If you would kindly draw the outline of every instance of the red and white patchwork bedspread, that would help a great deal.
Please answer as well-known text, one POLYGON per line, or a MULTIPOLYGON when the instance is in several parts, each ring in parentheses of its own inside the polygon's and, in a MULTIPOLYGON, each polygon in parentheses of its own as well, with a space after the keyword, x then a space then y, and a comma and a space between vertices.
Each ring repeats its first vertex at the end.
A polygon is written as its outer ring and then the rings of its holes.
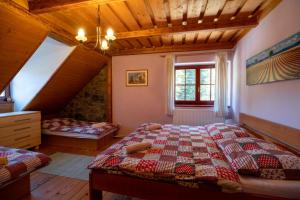
POLYGON ((98 123, 96 122, 90 122, 77 120, 69 118, 52 118, 54 119, 47 120, 43 120, 42 124, 42 128, 48 130, 52 132, 63 132, 74 133, 91 135, 95 135, 100 136, 112 131, 116 131, 118 130, 118 126, 111 123, 106 122, 102 122, 106 124, 100 127, 102 128, 93 128, 92 125, 98 123))
POLYGON ((11 181, 12 181, 20 177, 46 165, 50 162, 50 158, 44 154, 26 150, 9 148, 0 146, 0 156, 2 157, 7 156, 8 160, 8 164, 6 165, 0 165, 0 187, 11 181))
POLYGON ((161 130, 147 131, 143 129, 139 129, 123 139, 100 154, 96 158, 89 166, 90 169, 100 169, 108 171, 110 173, 122 173, 151 179, 155 179, 169 181, 190 186, 196 186, 201 182, 211 182, 216 183, 221 186, 226 191, 240 191, 239 179, 237 173, 232 170, 227 161, 224 155, 218 148, 216 144, 203 126, 164 125, 161 130), (131 154, 127 154, 123 146, 142 142, 150 142, 153 146, 149 149, 144 151, 131 154))

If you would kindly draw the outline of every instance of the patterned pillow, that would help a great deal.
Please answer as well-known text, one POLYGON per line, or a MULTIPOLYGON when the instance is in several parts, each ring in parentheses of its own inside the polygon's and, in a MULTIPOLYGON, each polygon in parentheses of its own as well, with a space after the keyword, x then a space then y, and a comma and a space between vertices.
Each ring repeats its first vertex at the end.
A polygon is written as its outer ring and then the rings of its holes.
POLYGON ((211 137, 212 135, 213 140, 216 140, 228 138, 232 139, 246 137, 250 137, 246 130, 240 127, 233 125, 226 124, 222 123, 217 123, 213 124, 210 124, 205 126, 211 137))
POLYGON ((296 180, 300 180, 300 157, 297 156, 290 152, 285 150, 278 146, 274 144, 260 139, 247 137, 249 138, 223 139, 217 141, 218 146, 222 149, 229 162, 233 169, 237 171, 241 174, 248 175, 257 176, 268 179, 281 179, 296 180))

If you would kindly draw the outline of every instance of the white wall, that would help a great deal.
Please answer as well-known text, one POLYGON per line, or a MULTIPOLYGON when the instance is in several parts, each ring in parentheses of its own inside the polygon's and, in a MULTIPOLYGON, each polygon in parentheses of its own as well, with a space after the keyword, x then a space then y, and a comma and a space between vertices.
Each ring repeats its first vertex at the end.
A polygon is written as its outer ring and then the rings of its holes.
POLYGON ((239 111, 251 115, 285 125, 300 129, 300 79, 250 86, 246 86, 246 60, 256 54, 270 47, 291 35, 300 31, 300 0, 283 0, 271 13, 260 22, 259 26, 249 32, 237 45, 234 57, 234 81, 238 87, 234 87, 234 97, 233 97, 235 116, 237 120, 239 111))
POLYGON ((35 52, 13 79, 11 83, 12 98, 15 103, 15 110, 18 111, 23 109, 35 96, 40 90, 44 86, 54 73, 73 50, 75 48, 66 45, 51 38, 47 37, 41 45, 35 52))

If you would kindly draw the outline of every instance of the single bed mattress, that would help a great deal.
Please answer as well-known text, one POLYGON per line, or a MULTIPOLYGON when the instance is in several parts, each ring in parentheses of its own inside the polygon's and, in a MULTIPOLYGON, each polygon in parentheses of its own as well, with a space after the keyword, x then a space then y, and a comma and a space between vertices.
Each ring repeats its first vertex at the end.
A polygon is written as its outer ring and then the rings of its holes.
POLYGON ((8 161, 8 165, 0 165, 0 188, 1 188, 15 180, 27 174, 31 173, 31 172, 48 164, 51 160, 47 155, 40 153, 21 149, 17 149, 5 147, 0 146, 0 156, 2 157, 6 157, 8 161))
POLYGON ((103 137, 108 134, 112 133, 116 133, 118 129, 118 125, 115 125, 111 123, 105 122, 97 123, 99 122, 92 122, 77 120, 70 118, 52 118, 54 119, 50 119, 44 120, 42 122, 42 132, 43 134, 52 135, 62 136, 66 137, 79 138, 98 139, 103 137), (94 127, 96 126, 94 125, 100 125, 98 126, 94 127))

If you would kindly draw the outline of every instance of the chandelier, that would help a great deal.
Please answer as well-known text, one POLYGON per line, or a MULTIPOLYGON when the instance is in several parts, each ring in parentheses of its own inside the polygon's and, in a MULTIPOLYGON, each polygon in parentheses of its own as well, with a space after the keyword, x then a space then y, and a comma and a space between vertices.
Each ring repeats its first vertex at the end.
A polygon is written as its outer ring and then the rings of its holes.
MULTIPOLYGON (((112 28, 108 28, 105 36, 102 38, 101 22, 100 15, 101 17, 100 9, 100 5, 98 5, 97 13, 97 17, 96 36, 96 42, 94 47, 96 50, 100 50, 101 52, 105 53, 106 50, 108 50, 111 44, 116 38, 114 35, 114 32, 112 28)), ((85 36, 85 32, 83 28, 80 28, 78 31, 76 38, 75 36, 76 40, 77 40, 82 43, 86 41, 87 41, 87 37, 85 36)))

